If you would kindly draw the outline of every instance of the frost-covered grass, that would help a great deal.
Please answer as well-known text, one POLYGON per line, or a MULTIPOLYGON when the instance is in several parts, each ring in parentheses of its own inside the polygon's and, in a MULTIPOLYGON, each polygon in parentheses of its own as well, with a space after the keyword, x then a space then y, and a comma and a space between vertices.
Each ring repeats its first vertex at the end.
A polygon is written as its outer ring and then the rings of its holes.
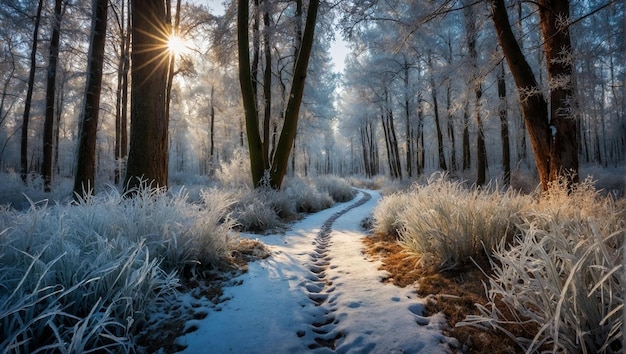
POLYGON ((485 270, 489 275, 488 296, 490 303, 478 305, 481 314, 468 317, 464 324, 501 330, 518 342, 521 348, 527 352, 537 351, 603 353, 622 352, 624 300, 626 293, 624 261, 624 241, 626 237, 626 201, 595 189, 593 180, 587 179, 573 189, 568 189, 564 183, 554 183, 549 192, 533 196, 524 196, 508 191, 470 189, 444 178, 433 178, 424 186, 415 185, 409 192, 393 194, 384 198, 375 211, 375 231, 389 234, 397 232, 401 244, 408 250, 440 267, 450 267, 480 255, 486 250, 491 256, 491 270, 485 270), (519 326, 527 336, 516 338, 508 326, 519 326))
POLYGON ((314 179, 314 183, 319 191, 328 193, 332 199, 336 202, 345 202, 353 199, 356 195, 356 191, 344 180, 338 177, 329 175, 327 176, 321 176, 314 179))
POLYGON ((330 207, 334 204, 334 200, 331 197, 328 192, 320 192, 320 190, 310 183, 303 179, 297 178, 292 178, 287 181, 284 191, 286 195, 287 195, 294 201, 297 212, 304 213, 313 213, 330 207))
POLYGON ((46 199, 60 201, 67 201, 72 197, 73 181, 68 179, 58 178, 53 181, 52 186, 52 192, 48 193, 44 193, 43 180, 40 175, 32 174, 28 176, 26 185, 23 183, 19 173, 10 172, 8 173, 0 173, 0 205, 7 205, 19 210, 24 210, 30 208, 30 200, 38 201, 46 199))
POLYGON ((512 239, 518 215, 529 203, 529 198, 510 191, 465 188, 462 183, 449 180, 445 175, 434 175, 426 185, 414 185, 407 193, 396 193, 384 198, 375 212, 374 231, 387 234, 397 234, 401 243, 405 248, 421 257, 422 261, 434 264, 440 268, 454 267, 469 261, 471 257, 476 257, 493 248, 503 239, 512 239))
POLYGON ((300 217, 302 213, 313 213, 333 206, 335 202, 343 202, 353 199, 357 192, 341 178, 327 176, 310 179, 305 179, 294 177, 286 179, 283 187, 280 191, 269 188, 259 188, 253 189, 247 186, 239 186, 231 185, 223 189, 223 193, 230 193, 236 201, 232 207, 232 216, 240 230, 259 233, 271 232, 284 229, 288 223, 300 217))
POLYGON ((231 225, 227 213, 230 200, 204 195, 207 205, 189 204, 184 193, 171 196, 163 191, 145 187, 135 191, 134 198, 126 198, 114 189, 78 203, 52 205, 47 202, 33 203, 27 211, 20 212, 7 207, 0 208, 0 347, 7 353, 42 352, 84 352, 89 351, 134 352, 134 337, 148 322, 152 314, 163 310, 156 308, 176 293, 179 282, 177 274, 186 273, 197 274, 199 270, 218 266, 227 259, 233 242, 229 229, 231 225))
POLYGON ((610 353, 623 352, 623 317, 626 292, 624 261, 624 241, 626 237, 626 201, 603 197, 592 186, 591 180, 587 180, 569 194, 564 185, 555 185, 522 219, 518 226, 521 233, 512 245, 500 244, 494 252, 493 274, 490 278, 489 303, 478 307, 482 315, 469 317, 466 324, 496 328, 512 335, 503 328, 503 324, 533 325, 539 330, 527 338, 518 338, 519 345, 529 353, 544 348, 557 352, 610 353))

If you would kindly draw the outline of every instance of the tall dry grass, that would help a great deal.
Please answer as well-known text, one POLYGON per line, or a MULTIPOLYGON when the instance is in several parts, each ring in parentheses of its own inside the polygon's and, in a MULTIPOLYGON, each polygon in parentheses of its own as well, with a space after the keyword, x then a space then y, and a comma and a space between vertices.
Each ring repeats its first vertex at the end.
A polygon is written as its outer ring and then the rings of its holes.
POLYGON ((623 353, 624 301, 626 286, 624 251, 626 234, 626 201, 604 195, 594 188, 594 183, 590 178, 570 189, 564 182, 556 182, 541 196, 525 196, 508 191, 467 188, 442 176, 434 176, 423 186, 416 185, 407 193, 394 194, 383 199, 375 211, 375 231, 387 233, 397 232, 402 246, 422 259, 442 268, 450 268, 487 252, 491 257, 490 281, 486 288, 490 303, 478 305, 481 315, 469 317, 461 324, 500 330, 513 338, 527 352, 547 351, 573 353, 623 353), (527 338, 518 338, 506 329, 510 325, 538 329, 527 338))
POLYGON ((586 180, 571 191, 562 183, 556 183, 523 217, 517 227, 521 231, 512 245, 501 244, 494 250, 493 274, 490 278, 488 295, 491 301, 485 305, 477 305, 482 315, 469 317, 464 324, 499 329, 512 336, 503 328, 503 324, 532 325, 539 329, 531 338, 518 338, 519 345, 527 352, 546 350, 571 353, 614 353, 623 352, 624 320, 624 299, 626 292, 624 261, 624 241, 626 237, 626 201, 601 196, 593 187, 592 180, 586 180))
POLYGON ((515 224, 519 217, 519 213, 529 204, 530 198, 511 191, 503 191, 497 188, 489 189, 466 188, 461 182, 449 180, 446 175, 436 174, 431 177, 426 185, 414 185, 407 193, 396 193, 384 198, 375 211, 374 232, 397 234, 402 245, 408 250, 419 256, 421 260, 441 268, 452 268, 470 261, 470 257, 476 257, 493 248, 504 239, 511 240, 515 232, 515 224))

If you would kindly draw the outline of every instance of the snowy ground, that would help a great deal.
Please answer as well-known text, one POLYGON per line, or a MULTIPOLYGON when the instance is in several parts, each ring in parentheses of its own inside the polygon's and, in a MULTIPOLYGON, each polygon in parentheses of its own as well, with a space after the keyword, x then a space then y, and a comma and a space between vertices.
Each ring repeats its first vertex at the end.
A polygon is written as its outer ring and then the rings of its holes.
POLYGON ((236 285, 225 287, 223 297, 227 300, 212 308, 196 309, 209 314, 204 319, 189 321, 187 327, 197 329, 177 339, 178 343, 187 346, 183 353, 325 353, 329 352, 350 353, 449 353, 449 345, 456 341, 441 334, 444 319, 439 315, 428 317, 421 316, 424 302, 413 289, 402 289, 380 281, 387 273, 377 270, 379 262, 368 259, 363 253, 362 237, 367 236, 360 226, 361 220, 370 214, 380 197, 379 192, 361 191, 354 200, 309 216, 297 223, 285 234, 265 236, 261 239, 273 251, 270 258, 250 264, 248 272, 235 279, 236 285))

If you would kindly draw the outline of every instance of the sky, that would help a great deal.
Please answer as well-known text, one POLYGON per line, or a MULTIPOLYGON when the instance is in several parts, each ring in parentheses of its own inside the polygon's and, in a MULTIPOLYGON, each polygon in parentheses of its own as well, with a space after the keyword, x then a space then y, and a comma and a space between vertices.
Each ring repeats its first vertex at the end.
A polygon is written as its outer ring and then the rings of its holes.
MULTIPOLYGON (((418 297, 414 287, 400 288, 380 280, 388 277, 388 273, 378 270, 380 263, 364 256, 362 238, 366 236, 360 225, 361 220, 370 214, 380 198, 380 193, 371 191, 361 191, 354 200, 309 216, 295 224, 286 233, 259 237, 270 248, 272 256, 267 259, 250 263, 248 272, 232 280, 230 286, 224 287, 223 302, 194 310, 208 315, 203 319, 189 321, 185 327, 196 329, 177 339, 178 343, 187 346, 183 353, 199 353, 209 351, 213 353, 417 353, 450 353, 450 344, 455 345, 457 340, 443 336, 441 329, 446 324, 442 314, 424 318, 422 312, 426 300, 418 297), (334 346, 334 351, 324 345, 334 346)), ((259 235, 241 235, 255 238, 259 235)))
MULTIPOLYGON (((347 43, 343 39, 340 33, 338 31, 335 36, 335 41, 331 45, 330 51, 334 66, 334 71, 342 74, 345 67, 345 59, 350 50, 347 47, 347 43)), ((190 0, 193 2, 203 5, 207 6, 209 9, 213 10, 216 15, 220 15, 224 13, 223 0, 190 0)))

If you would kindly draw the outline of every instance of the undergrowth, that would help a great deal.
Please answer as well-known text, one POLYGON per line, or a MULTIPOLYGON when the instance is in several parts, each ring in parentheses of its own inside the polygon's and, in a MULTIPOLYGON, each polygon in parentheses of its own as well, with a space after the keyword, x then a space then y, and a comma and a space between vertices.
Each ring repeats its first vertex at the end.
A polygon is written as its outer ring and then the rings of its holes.
POLYGON ((603 195, 593 187, 593 181, 587 179, 572 189, 559 182, 552 185, 548 192, 534 196, 526 196, 495 188, 489 189, 467 188, 440 175, 422 186, 416 185, 408 192, 393 194, 384 198, 374 213, 374 231, 383 234, 397 235, 403 248, 425 267, 432 266, 439 272, 454 271, 467 267, 472 261, 489 257, 491 263, 482 263, 481 268, 487 276, 487 301, 475 304, 479 312, 470 315, 456 325, 498 330, 513 339, 521 350, 528 352, 549 350, 555 352, 611 353, 622 352, 624 297, 626 293, 624 262, 626 201, 603 195))
POLYGON ((162 310, 162 305, 178 293, 179 277, 182 273, 195 274, 224 265, 228 260, 233 241, 230 231, 230 220, 226 212, 228 200, 213 199, 210 205, 189 205, 184 194, 169 196, 165 191, 144 186, 134 191, 130 199, 113 189, 108 193, 86 199, 70 205, 52 205, 45 201, 31 204, 30 209, 22 213, 4 206, 0 211, 0 344, 4 353, 69 352, 101 351, 106 352, 134 352, 135 337, 150 320, 151 315, 162 310))

